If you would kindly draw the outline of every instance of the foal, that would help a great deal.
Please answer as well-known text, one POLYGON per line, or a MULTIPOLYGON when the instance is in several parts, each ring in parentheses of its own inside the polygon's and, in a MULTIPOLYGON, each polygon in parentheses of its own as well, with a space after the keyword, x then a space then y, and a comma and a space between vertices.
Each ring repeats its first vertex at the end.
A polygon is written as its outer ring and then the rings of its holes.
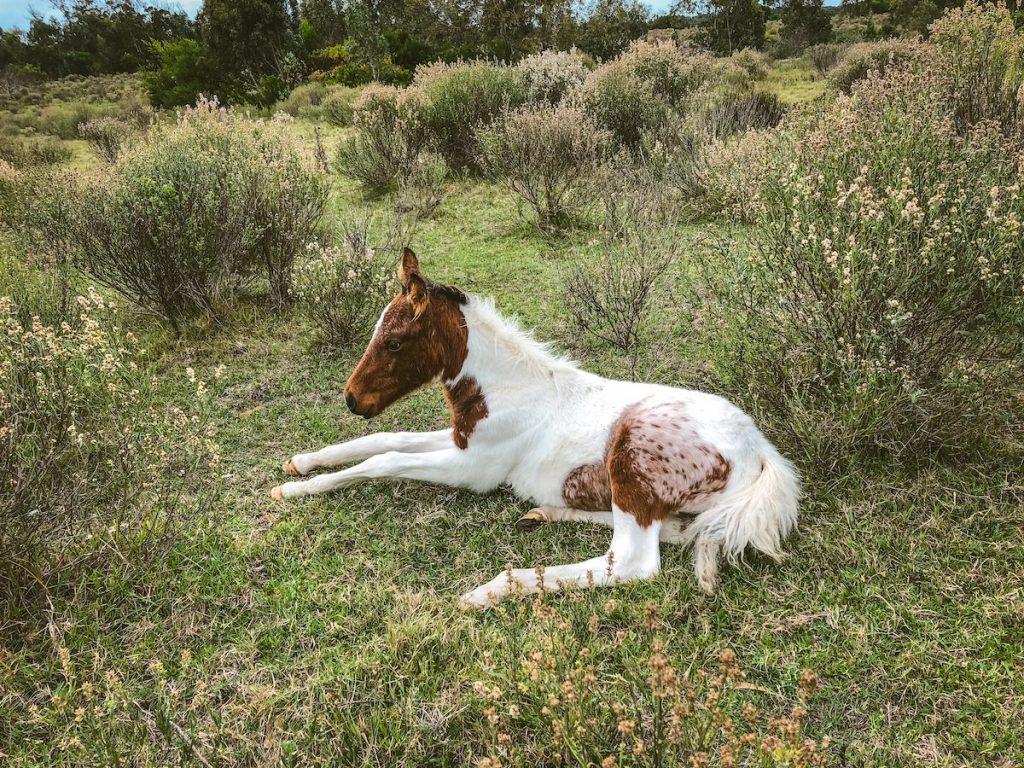
POLYGON ((561 521, 591 522, 614 528, 608 553, 576 564, 505 572, 460 598, 463 605, 487 608, 517 588, 530 593, 571 583, 586 586, 649 578, 660 570, 660 541, 694 545, 695 572, 700 586, 709 593, 716 587, 719 552, 735 563, 748 545, 778 560, 781 541, 796 524, 800 482, 792 465, 767 441, 748 416, 720 396, 650 384, 605 380, 559 358, 496 313, 493 302, 425 279, 413 251, 405 249, 400 272, 402 290, 383 311, 367 349, 345 386, 346 403, 352 412, 369 420, 406 394, 433 380, 441 380, 451 413, 452 428, 430 433, 377 433, 295 456, 282 467, 290 476, 305 475, 317 468, 362 462, 346 469, 274 487, 272 497, 279 499, 319 493, 370 478, 403 478, 488 491, 504 484, 538 505, 519 522, 528 525, 561 521))

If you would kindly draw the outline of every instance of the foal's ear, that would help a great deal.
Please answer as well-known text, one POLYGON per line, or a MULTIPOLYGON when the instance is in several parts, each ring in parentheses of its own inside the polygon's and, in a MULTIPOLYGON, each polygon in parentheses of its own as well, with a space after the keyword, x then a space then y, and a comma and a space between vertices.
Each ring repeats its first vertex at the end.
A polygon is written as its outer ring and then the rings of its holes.
POLYGON ((403 248, 402 258, 399 275, 403 287, 408 287, 409 281, 412 276, 420 274, 418 258, 414 252, 409 248, 403 248))
POLYGON ((426 308, 429 302, 429 291, 425 280, 417 273, 413 273, 409 277, 405 287, 405 291, 407 300, 413 308, 415 316, 419 317, 426 308))

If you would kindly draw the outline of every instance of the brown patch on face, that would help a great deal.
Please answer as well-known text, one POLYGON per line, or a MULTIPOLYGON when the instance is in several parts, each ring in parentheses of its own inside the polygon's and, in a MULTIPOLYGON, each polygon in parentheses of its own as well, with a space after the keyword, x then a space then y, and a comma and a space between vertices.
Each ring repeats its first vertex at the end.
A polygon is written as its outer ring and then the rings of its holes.
POLYGON ((487 417, 488 410, 485 398, 479 385, 473 377, 464 377, 453 385, 445 387, 446 398, 450 408, 453 431, 453 440, 460 449, 467 449, 469 440, 475 429, 477 423, 487 417))
POLYGON ((626 409, 615 425, 609 445, 607 459, 613 500, 622 509, 634 515, 641 528, 677 512, 694 511, 699 504, 725 488, 731 471, 731 464, 713 447, 700 439, 690 424, 685 404, 679 403, 663 403, 649 406, 639 403, 626 409))
POLYGON ((602 462, 577 467, 570 472, 563 484, 562 494, 566 506, 576 509, 587 511, 611 511, 612 495, 610 478, 607 467, 602 462))
POLYGON ((401 274, 403 287, 384 312, 378 329, 346 384, 345 392, 347 401, 354 412, 367 418, 377 415, 393 402, 438 377, 449 381, 459 375, 468 352, 468 334, 461 306, 466 300, 466 296, 456 289, 431 283, 419 274, 415 254, 407 250, 404 256, 401 274))

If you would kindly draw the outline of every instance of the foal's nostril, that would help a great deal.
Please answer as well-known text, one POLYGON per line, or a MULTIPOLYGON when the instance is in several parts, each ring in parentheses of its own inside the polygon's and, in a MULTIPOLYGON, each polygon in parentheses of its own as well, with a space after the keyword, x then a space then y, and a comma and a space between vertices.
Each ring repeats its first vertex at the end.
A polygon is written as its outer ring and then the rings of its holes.
POLYGON ((357 402, 354 396, 349 392, 346 396, 346 403, 348 407, 351 412, 356 413, 357 406, 357 402))

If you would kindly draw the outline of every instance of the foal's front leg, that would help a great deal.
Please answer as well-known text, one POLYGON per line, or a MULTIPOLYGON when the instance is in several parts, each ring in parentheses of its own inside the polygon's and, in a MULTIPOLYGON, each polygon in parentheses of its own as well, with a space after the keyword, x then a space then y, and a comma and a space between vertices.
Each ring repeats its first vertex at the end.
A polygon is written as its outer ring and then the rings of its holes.
POLYGON ((459 604, 471 608, 489 608, 512 592, 535 593, 544 590, 556 591, 568 585, 587 586, 599 586, 649 578, 660 571, 660 556, 659 539, 663 522, 655 521, 645 527, 640 526, 634 516, 612 504, 613 531, 612 540, 608 551, 605 555, 577 563, 544 568, 539 575, 537 569, 515 569, 501 573, 490 581, 462 596, 459 604))
POLYGON ((409 432, 390 432, 376 433, 337 444, 327 446, 319 450, 307 453, 297 454, 282 466, 285 473, 294 476, 305 475, 317 468, 324 467, 334 467, 368 458, 375 455, 391 451, 407 453, 419 453, 439 450, 453 446, 451 428, 443 430, 425 433, 409 432))
POLYGON ((322 474, 305 480, 286 483, 271 490, 271 496, 276 499, 290 498, 321 493, 368 479, 390 478, 415 480, 462 487, 472 487, 478 480, 464 450, 457 449, 454 445, 450 448, 418 453, 408 453, 391 451, 374 455, 357 465, 334 473, 322 474))

